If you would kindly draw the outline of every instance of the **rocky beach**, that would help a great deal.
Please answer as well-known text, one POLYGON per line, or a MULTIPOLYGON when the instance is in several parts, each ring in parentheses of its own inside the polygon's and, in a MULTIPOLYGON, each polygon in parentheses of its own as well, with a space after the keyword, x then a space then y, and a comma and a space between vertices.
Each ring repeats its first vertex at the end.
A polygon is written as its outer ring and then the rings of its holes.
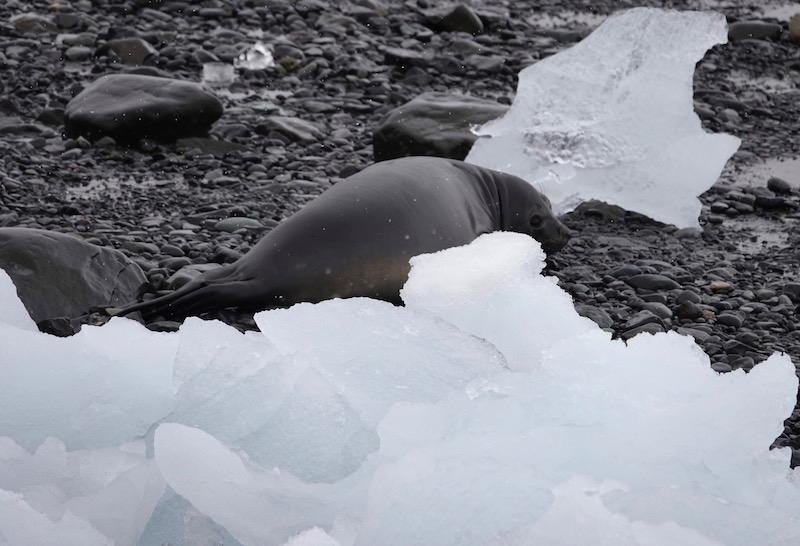
MULTIPOLYGON (((786 353, 800 366, 800 235, 800 115, 800 20, 798 4, 736 0, 656 1, 506 0, 453 4, 422 0, 353 0, 334 3, 312 0, 161 1, 157 0, 7 0, 0 7, 0 263, 14 279, 14 267, 38 272, 16 285, 40 330, 64 337, 108 319, 96 307, 167 294, 207 271, 238 260, 264 235, 326 189, 377 161, 409 155, 430 155, 463 159, 474 141, 469 127, 499 117, 513 101, 520 70, 574 45, 616 11, 636 6, 712 10, 727 16, 730 42, 713 47, 696 67, 693 105, 707 132, 734 134, 742 143, 715 185, 701 196, 700 228, 677 228, 599 201, 587 201, 561 219, 574 233, 566 247, 547 259, 545 274, 555 276, 580 313, 620 339, 673 330, 692 337, 718 373, 752 369, 775 352, 786 353), (121 109, 133 89, 142 89, 128 113, 102 114, 106 103, 121 109), (151 115, 147 130, 129 119, 151 115), (62 288, 65 269, 80 272, 62 288), (167 90, 160 78, 175 80, 167 90)), ((774 445, 794 448, 793 465, 800 464, 800 407, 774 445)), ((252 315, 225 311, 211 315, 243 331, 258 329, 252 315)), ((155 319, 146 326, 157 331, 177 331, 179 322, 155 319)))

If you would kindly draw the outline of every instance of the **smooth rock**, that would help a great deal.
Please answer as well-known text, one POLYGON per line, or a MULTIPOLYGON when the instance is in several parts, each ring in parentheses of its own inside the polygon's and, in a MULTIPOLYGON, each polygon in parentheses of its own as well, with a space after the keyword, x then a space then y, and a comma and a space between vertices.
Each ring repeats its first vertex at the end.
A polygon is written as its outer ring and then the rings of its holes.
POLYGON ((6 271, 14 282, 20 297, 34 321, 66 317, 75 318, 88 313, 92 307, 118 306, 132 301, 146 279, 140 268, 119 251, 91 244, 73 236, 51 231, 16 227, 0 228, 0 267, 6 271))
POLYGON ((376 162, 401 157, 418 155, 444 157, 461 160, 465 158, 477 137, 471 133, 471 127, 487 122, 504 114, 508 107, 494 102, 463 95, 439 93, 425 93, 390 112, 380 123, 373 135, 373 151, 376 162))
POLYGON ((68 103, 65 112, 65 127, 67 135, 74 138, 80 135, 93 139, 109 135, 119 142, 134 142, 144 138, 161 141, 204 134, 222 114, 222 104, 217 98, 197 84, 190 82, 151 76, 125 74, 103 76, 91 84, 68 103))
POLYGON ((469 7, 463 4, 456 4, 458 5, 425 11, 424 14, 427 23, 433 30, 439 32, 463 32, 474 35, 481 34, 484 30, 484 25, 479 16, 469 7))

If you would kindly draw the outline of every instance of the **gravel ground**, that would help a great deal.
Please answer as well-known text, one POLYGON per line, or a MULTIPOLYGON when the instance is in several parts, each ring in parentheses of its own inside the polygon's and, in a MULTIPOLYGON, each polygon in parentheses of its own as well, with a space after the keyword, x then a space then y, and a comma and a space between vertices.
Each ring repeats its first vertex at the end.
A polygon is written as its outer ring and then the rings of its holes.
MULTIPOLYGON (((679 230, 602 203, 587 203, 564 219, 576 234, 568 246, 549 262, 549 270, 573 296, 580 311, 624 339, 640 331, 676 330, 692 335, 711 358, 715 370, 749 369, 774 351, 786 351, 800 364, 800 327, 795 313, 800 299, 796 224, 800 218, 799 117, 800 46, 787 38, 791 5, 740 2, 516 1, 472 2, 487 27, 482 35, 430 31, 421 12, 440 4, 421 0, 344 2, 257 0, 188 2, 147 0, 7 1, 0 4, 0 226, 36 227, 78 234, 93 243, 118 248, 142 267, 153 290, 167 290, 166 280, 185 265, 234 262, 271 228, 328 187, 372 162, 372 131, 387 112, 426 91, 459 92, 510 104, 520 69, 573 43, 615 10, 636 5, 718 9, 732 22, 758 19, 783 25, 780 38, 739 40, 713 49, 698 66, 695 78, 695 107, 708 130, 739 136, 744 143, 716 185, 703 196, 702 230, 679 230), (263 71, 241 72, 233 85, 215 89, 226 109, 210 135, 224 144, 199 140, 168 145, 143 140, 131 148, 62 137, 63 110, 67 102, 99 75, 131 69, 103 47, 110 38, 141 36, 158 52, 143 62, 172 77, 199 81, 203 63, 216 59, 227 62, 258 40, 275 49, 278 66, 263 71), (262 120, 273 113, 313 122, 321 130, 314 139, 300 141, 265 129, 262 120), (11 18, 28 12, 49 18, 40 32, 20 31, 11 18), (383 53, 387 46, 427 55, 408 69, 383 53), (252 220, 232 226, 218 222, 229 216, 252 220), (484 62, 465 57, 476 52, 484 62)), ((779 443, 800 446, 800 412, 796 411, 779 443)), ((243 328, 254 327, 250 317, 227 313, 222 318, 243 328)))

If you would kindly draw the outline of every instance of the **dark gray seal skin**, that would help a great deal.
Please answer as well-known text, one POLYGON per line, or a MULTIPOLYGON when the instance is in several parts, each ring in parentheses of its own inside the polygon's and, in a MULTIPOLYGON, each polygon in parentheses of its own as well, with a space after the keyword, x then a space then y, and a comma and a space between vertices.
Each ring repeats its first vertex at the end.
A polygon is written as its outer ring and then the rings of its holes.
POLYGON ((264 236, 248 253, 233 264, 206 273, 173 293, 148 301, 109 311, 113 315, 124 315, 138 311, 144 316, 182 317, 228 308, 251 311, 329 299, 362 296, 400 303, 399 293, 410 271, 409 259, 413 256, 468 244, 482 234, 497 231, 521 232, 536 238, 549 254, 566 245, 570 231, 552 214, 549 200, 520 178, 455 160, 430 157, 409 157, 375 164, 333 186, 264 236))

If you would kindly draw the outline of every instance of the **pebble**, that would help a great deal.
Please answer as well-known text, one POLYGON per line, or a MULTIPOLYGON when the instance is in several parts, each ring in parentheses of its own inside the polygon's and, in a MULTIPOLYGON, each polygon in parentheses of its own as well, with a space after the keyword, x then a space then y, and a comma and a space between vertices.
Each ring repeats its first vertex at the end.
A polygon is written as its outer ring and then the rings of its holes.
POLYGON ((670 290, 680 288, 680 285, 676 282, 668 277, 658 274, 638 274, 626 279, 627 284, 636 288, 651 290, 670 290))

